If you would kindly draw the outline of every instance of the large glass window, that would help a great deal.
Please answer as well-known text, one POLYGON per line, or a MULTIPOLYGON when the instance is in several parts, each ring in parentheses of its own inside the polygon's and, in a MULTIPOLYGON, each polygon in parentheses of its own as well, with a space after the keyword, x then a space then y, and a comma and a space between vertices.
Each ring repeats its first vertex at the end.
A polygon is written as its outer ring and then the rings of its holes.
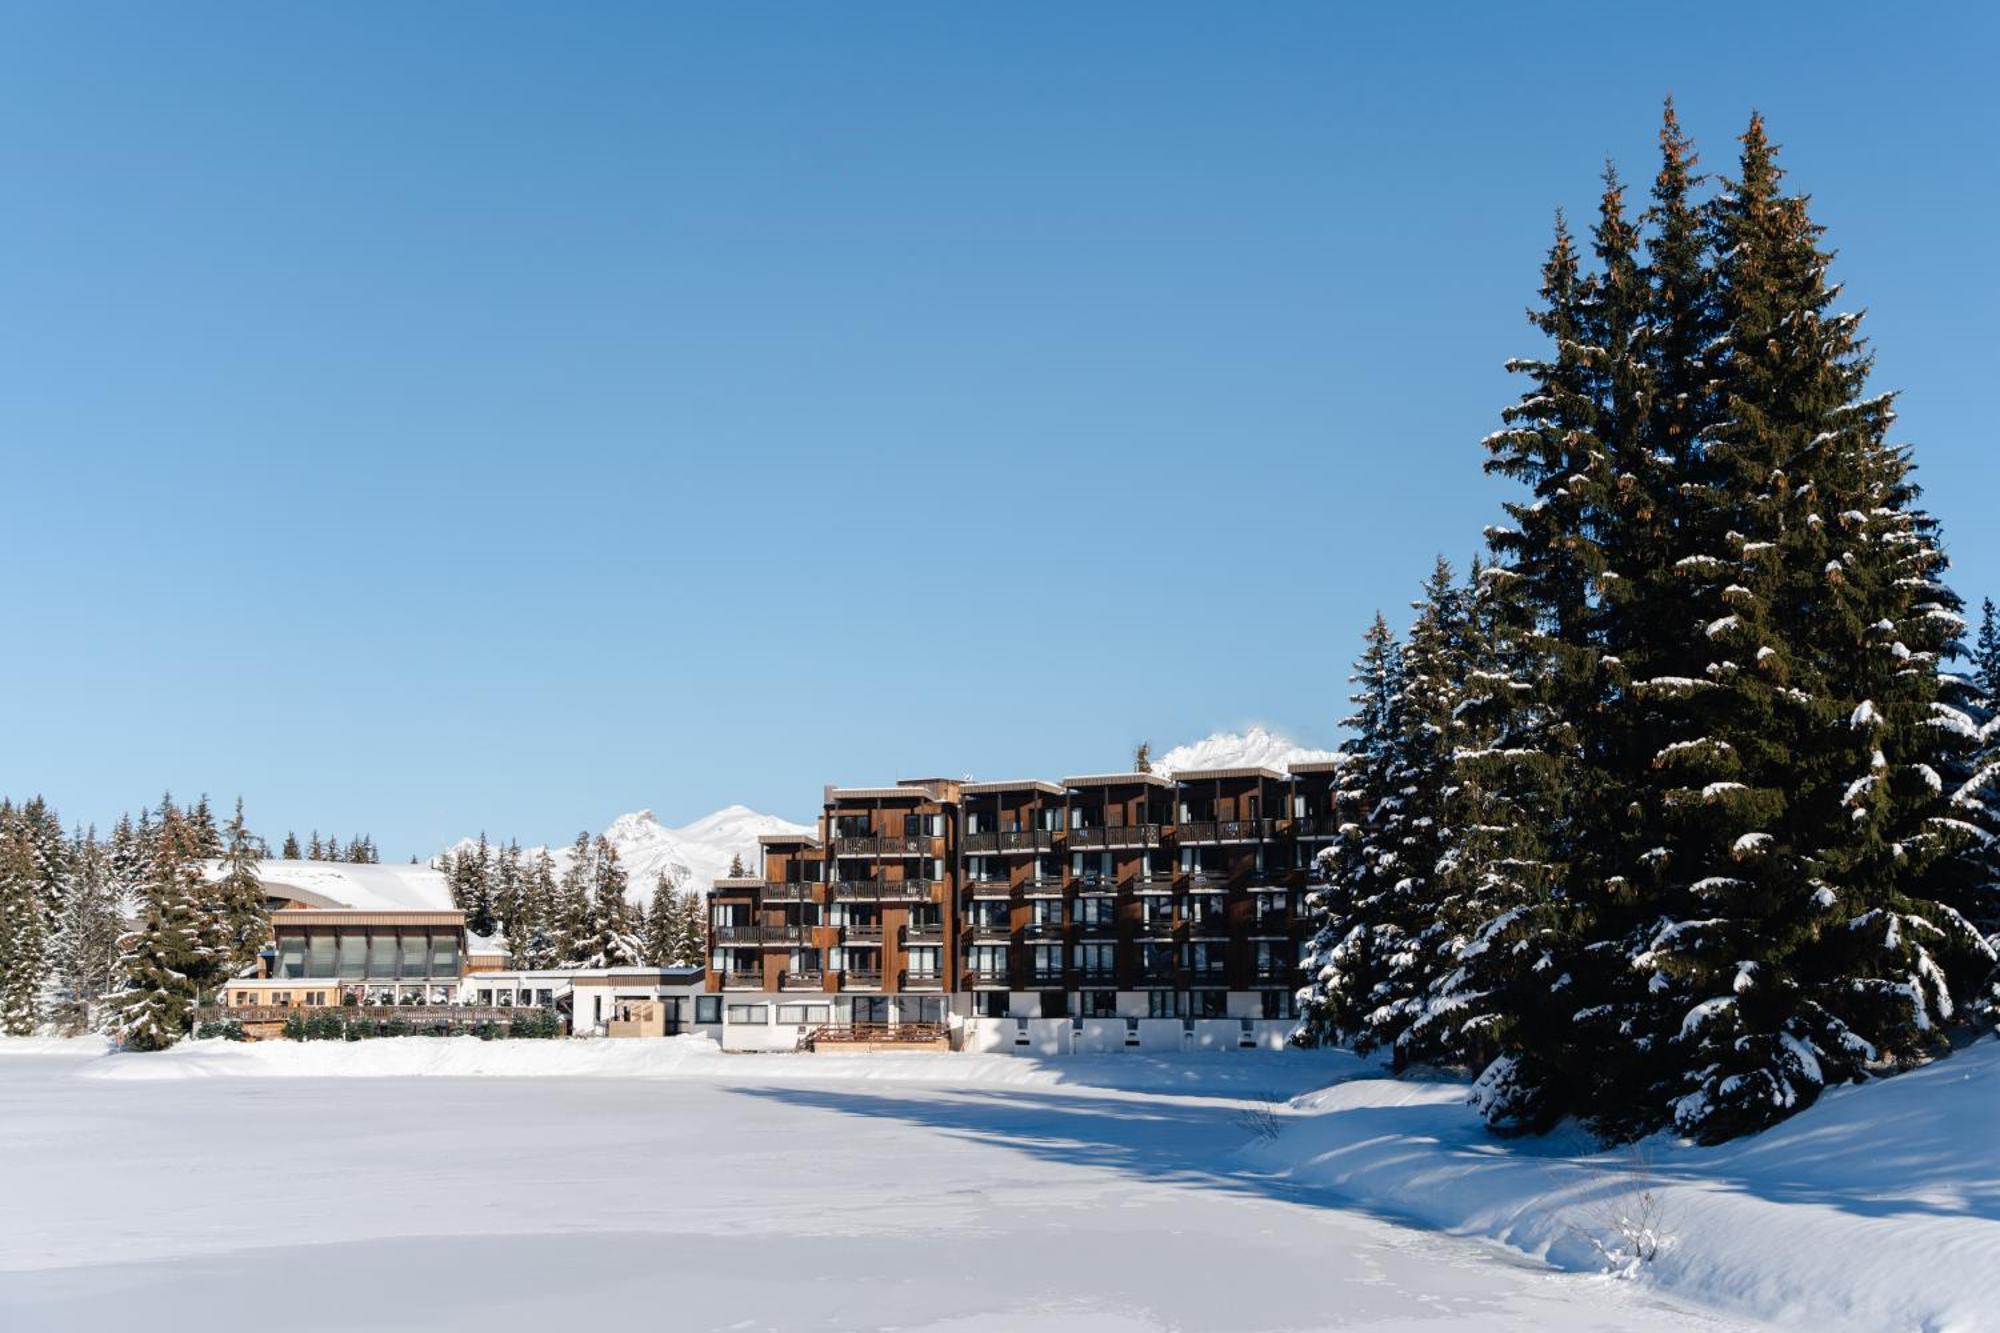
POLYGON ((777 1021, 779 1025, 823 1025, 830 1021, 830 1006, 826 1004, 787 1004, 778 1006, 777 1021))
POLYGON ((406 979, 424 979, 427 973, 428 938, 420 934, 411 934, 401 937, 399 948, 400 956, 400 976, 406 979))
POLYGON ((460 972, 458 936, 454 933, 434 935, 430 936, 430 976, 435 977, 456 977, 460 972))
POLYGON ((906 953, 907 971, 911 978, 935 979, 940 975, 942 963, 942 949, 933 947, 910 948, 906 953))
POLYGON ((696 996, 695 1001, 695 1023, 705 1025, 719 1024, 722 1020, 722 1001, 720 996, 696 996))
POLYGON ((393 931, 378 928, 368 936, 367 976, 372 979, 391 979, 395 977, 398 959, 398 940, 393 931))
POLYGON ((310 934, 307 938, 307 975, 316 978, 328 978, 336 975, 336 960, 337 938, 332 932, 310 934))
POLYGON ((278 940, 279 957, 277 973, 279 977, 288 979, 306 976, 305 965, 306 943, 303 935, 286 935, 278 940))
POLYGON ((338 957, 336 975, 342 980, 357 980, 363 978, 367 971, 367 935, 359 931, 343 931, 338 937, 338 957))

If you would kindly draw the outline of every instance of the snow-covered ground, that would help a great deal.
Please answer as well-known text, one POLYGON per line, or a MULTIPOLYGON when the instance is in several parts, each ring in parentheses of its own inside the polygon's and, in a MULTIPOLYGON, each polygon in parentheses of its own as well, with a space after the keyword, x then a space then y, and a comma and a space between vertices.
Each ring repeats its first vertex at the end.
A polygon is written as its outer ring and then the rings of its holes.
POLYGON ((701 1041, 517 1043, 417 1039, 356 1044, 190 1045, 162 1055, 109 1055, 92 1043, 0 1043, 0 1152, 9 1222, 0 1232, 0 1329, 211 1329, 239 1324, 292 1330, 536 1328, 623 1317, 683 1329, 895 1329, 964 1332, 1460 1327, 1485 1330, 1704 1330, 1744 1327, 1632 1282, 1555 1271, 1499 1245, 1402 1225, 1243 1154, 1272 1110, 1279 1144, 1323 1141, 1323 1110, 1286 1101, 1359 1070, 1340 1056, 1101 1057, 1044 1063, 1002 1056, 724 1056, 701 1041))

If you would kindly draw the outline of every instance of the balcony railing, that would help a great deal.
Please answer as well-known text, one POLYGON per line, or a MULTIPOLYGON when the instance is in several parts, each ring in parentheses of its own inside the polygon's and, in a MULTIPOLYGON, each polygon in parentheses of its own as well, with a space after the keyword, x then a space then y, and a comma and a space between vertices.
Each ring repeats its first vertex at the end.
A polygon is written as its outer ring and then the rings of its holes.
POLYGON ((813 901, 816 891, 823 888, 823 883, 796 881, 790 882, 765 884, 762 893, 762 900, 769 903, 813 901))
POLYGON ((903 941, 905 945, 942 945, 945 937, 945 926, 941 923, 912 923, 905 926, 903 933, 903 941))
POLYGON ((1197 868, 1183 871, 1181 877, 1182 883, 1192 890, 1208 889, 1219 890, 1226 888, 1232 875, 1227 872, 1197 868))
POLYGON ((745 989, 762 990, 764 983, 764 974, 761 970, 732 970, 724 973, 723 984, 726 989, 745 989))
POLYGON ((1292 921, 1291 915, 1286 911, 1260 913, 1251 924, 1253 933, 1269 935, 1283 935, 1289 933, 1292 921))
POLYGON ((1115 878, 1098 873, 1088 873, 1072 877, 1071 884, 1076 893, 1090 895, 1110 895, 1117 893, 1118 885, 1115 878))
POLYGON ((841 984, 843 989, 877 990, 881 988, 883 974, 880 969, 862 969, 848 968, 843 972, 841 984))
POLYGON ((726 945, 756 944, 765 946, 797 944, 806 941, 812 927, 800 925, 778 925, 753 924, 749 925, 721 925, 714 928, 716 943, 726 945))
POLYGON ((1132 878, 1129 882, 1134 892, 1141 894, 1169 894, 1173 891, 1177 877, 1173 871, 1145 871, 1132 878))
POLYGON ((1026 879, 1022 884, 1022 891, 1026 897, 1060 897, 1064 890, 1064 880, 1058 876, 1045 876, 1026 879))
POLYGON ((941 991, 944 987, 944 979, 942 973, 914 973, 905 970, 899 976, 899 989, 905 991, 941 991))
POLYGON ((1142 847, 1150 847, 1158 844, 1161 826, 1157 824, 1135 824, 1070 830, 1067 835, 1068 846, 1073 849, 1142 847))
POLYGON ((1230 930, 1226 917, 1218 914, 1185 917, 1184 921, 1191 935, 1198 937, 1209 937, 1226 936, 1230 930))
POLYGON ((1109 986, 1116 984, 1117 976, 1115 969, 1094 969, 1086 968, 1078 971, 1074 974, 1079 983, 1084 986, 1109 986))
POLYGON ((834 883, 834 900, 839 901, 925 901, 932 896, 940 881, 929 879, 905 879, 901 880, 845 880, 834 883))
POLYGON ((1044 852, 1053 850, 1057 838, 1063 836, 1054 831, 1037 829, 1001 832, 998 836, 999 841, 998 850, 1004 852, 1044 852))
POLYGON ((1067 974, 1061 969, 1036 969, 1029 975, 1029 984, 1036 986, 1046 986, 1051 987, 1064 985, 1067 974))
POLYGON ((1176 928, 1174 923, 1170 920, 1147 920, 1139 923, 1138 934, 1145 937, 1169 937, 1173 935, 1176 928))
POLYGON ((1079 923, 1079 927, 1083 935, 1087 937, 1099 938, 1116 935, 1117 923, 1115 919, 1108 918, 1100 920, 1087 920, 1079 923))
POLYGON ((968 968, 964 972, 965 983, 969 986, 1007 987, 1010 983, 1007 969, 977 968, 968 968))
POLYGON ((969 883, 974 898, 1006 898, 1011 896, 1011 882, 1006 879, 975 879, 969 883))
POLYGON ((782 989, 805 990, 820 990, 824 988, 825 971, 818 969, 787 970, 782 974, 780 984, 782 989))
POLYGON ((1319 839, 1337 836, 1341 820, 1334 816, 1297 816, 1292 822, 1292 831, 1295 837, 1319 839))
POLYGON ((1256 842, 1275 837, 1276 821, 1272 819, 1184 821, 1176 827, 1176 838, 1181 843, 1256 842))
POLYGON ((1011 937, 1011 926, 1007 924, 995 924, 974 922, 967 928, 971 941, 975 943, 1008 943, 1011 937))
POLYGON ((1022 928, 1023 937, 1029 939, 1060 939, 1065 928, 1061 922, 1030 922, 1022 928))
POLYGON ((841 836, 835 839, 836 856, 850 857, 928 855, 931 849, 931 839, 927 836, 883 835, 841 836))
POLYGON ((878 944, 885 938, 885 927, 879 923, 870 924, 849 924, 843 927, 843 941, 847 943, 878 944))
POLYGON ((1295 966, 1284 964, 1257 964, 1252 967, 1252 980, 1260 984, 1287 983, 1293 980, 1299 970, 1295 966))

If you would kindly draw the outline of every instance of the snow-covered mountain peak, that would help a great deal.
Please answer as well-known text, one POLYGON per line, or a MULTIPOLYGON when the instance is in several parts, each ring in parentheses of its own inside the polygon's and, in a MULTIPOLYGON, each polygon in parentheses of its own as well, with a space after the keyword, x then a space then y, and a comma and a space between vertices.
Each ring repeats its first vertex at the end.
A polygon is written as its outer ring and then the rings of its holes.
POLYGON ((1154 759, 1154 770, 1167 776, 1180 771, 1259 766, 1283 770, 1289 763, 1331 759, 1335 752, 1306 747, 1260 726, 1253 726, 1244 732, 1218 732, 1193 743, 1177 746, 1154 759))

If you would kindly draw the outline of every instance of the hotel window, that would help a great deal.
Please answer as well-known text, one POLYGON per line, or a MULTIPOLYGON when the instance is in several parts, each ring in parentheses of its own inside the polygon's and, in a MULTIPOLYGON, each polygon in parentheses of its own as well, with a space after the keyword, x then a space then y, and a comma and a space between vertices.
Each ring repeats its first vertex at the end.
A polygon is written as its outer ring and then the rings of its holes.
POLYGON ((1003 990, 974 992, 973 999, 973 1012, 975 1017, 992 1018, 1003 1018, 1007 1016, 1010 994, 1003 990))
POLYGON ((335 935, 330 933, 308 935, 307 940, 307 952, 306 975, 316 978, 336 977, 336 957, 337 941, 335 935))
POLYGON ((393 979, 397 974, 398 942, 394 932, 379 929, 370 933, 368 940, 367 969, 366 974, 369 979, 393 979))
POLYGON ((830 1007, 825 1004, 791 1004, 778 1006, 776 1022, 780 1025, 822 1025, 830 1022, 830 1007))
POLYGON ((1046 927, 1060 927, 1063 923, 1063 901, 1059 899, 1035 899, 1031 906, 1033 924, 1046 927))
POLYGON ((1114 991, 1094 990, 1081 992, 1078 998, 1076 1013, 1079 1017, 1092 1018, 1110 1018, 1116 1016, 1116 995, 1114 991))
POLYGON ((1154 1019, 1180 1017, 1185 1007, 1182 993, 1170 991, 1154 991, 1148 993, 1148 1016, 1154 1019))
POLYGON ((1262 993, 1262 1016, 1266 1019, 1290 1019, 1296 1017, 1296 998, 1291 992, 1283 990, 1267 990, 1262 993))
POLYGON ((399 942, 400 962, 399 975, 406 979, 422 979, 426 977, 429 942, 426 936, 418 934, 404 935, 399 942))
POLYGON ((703 1025, 714 1025, 722 1022, 722 1004, 720 996, 695 996, 695 1023, 703 1025))
POLYGON ((343 980, 359 980, 367 974, 367 935, 357 931, 347 931, 338 935, 338 958, 336 975, 343 980))
POLYGON ((1032 968, 1038 977, 1047 977, 1060 974, 1062 967, 1062 949, 1059 944, 1035 945, 1032 951, 1032 968))
POLYGON ((1111 977, 1115 969, 1115 945, 1108 942, 1078 944, 1072 953, 1077 968, 1089 977, 1102 979, 1111 977))
POLYGON ((968 950, 968 967, 975 973, 1005 976, 1007 969, 1007 947, 1000 945, 975 945, 968 950))
POLYGON ((1218 1019, 1227 1017, 1226 992, 1219 990, 1204 990, 1193 992, 1194 1008, 1194 1016, 1209 1019, 1218 1019))
POLYGON ((278 965, 276 975, 282 978, 295 978, 305 976, 305 937, 298 935, 286 935, 278 941, 278 965))
POLYGON ((732 1024, 747 1025, 768 1025, 768 1005, 732 1004, 727 1007, 727 1021, 732 1024))
POLYGON ((1059 807, 1046 807, 1036 811, 1035 827, 1042 831, 1053 832, 1062 831, 1064 822, 1064 810, 1059 807))
POLYGON ((906 952, 907 972, 911 978, 935 979, 940 975, 942 954, 942 949, 935 947, 910 948, 906 952))
POLYGON ((434 935, 430 937, 430 977, 456 977, 460 972, 459 950, 459 939, 455 933, 434 935))
POLYGON ((291 992, 273 992, 270 1003, 276 1007, 289 1007, 291 1003, 291 992))
POLYGON ((899 1021, 905 1023, 927 1023, 942 1024, 945 1016, 945 1002, 943 997, 905 997, 900 1000, 898 1008, 899 1021))
POLYGON ((788 955, 787 970, 794 973, 807 972, 817 972, 821 970, 821 952, 817 949, 793 949, 788 955))
POLYGON ((1076 899, 1075 910, 1077 924, 1087 927, 1103 927, 1115 924, 1116 899, 1106 896, 1086 896, 1076 899))

